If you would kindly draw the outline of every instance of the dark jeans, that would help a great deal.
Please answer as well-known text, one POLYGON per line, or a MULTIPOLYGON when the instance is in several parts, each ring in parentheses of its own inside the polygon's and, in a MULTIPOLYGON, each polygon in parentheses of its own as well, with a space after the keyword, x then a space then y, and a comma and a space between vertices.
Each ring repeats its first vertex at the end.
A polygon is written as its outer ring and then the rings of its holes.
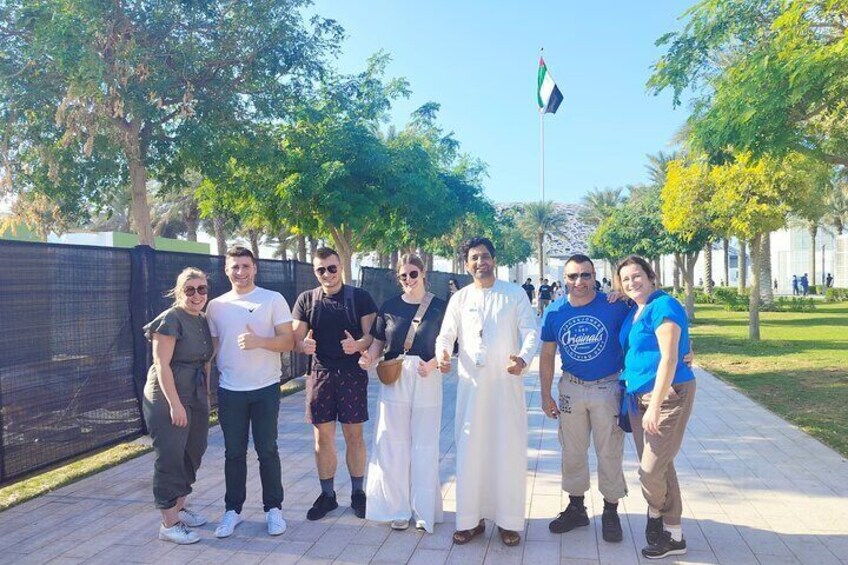
POLYGON ((254 447, 258 457, 263 496, 263 505, 266 512, 273 508, 281 508, 284 495, 281 479, 281 467, 277 444, 280 399, 279 386, 275 384, 261 389, 250 391, 231 391, 219 388, 218 393, 219 422, 224 435, 225 447, 225 480, 226 486, 225 503, 227 512, 232 509, 240 514, 246 497, 248 431, 251 427, 254 447))

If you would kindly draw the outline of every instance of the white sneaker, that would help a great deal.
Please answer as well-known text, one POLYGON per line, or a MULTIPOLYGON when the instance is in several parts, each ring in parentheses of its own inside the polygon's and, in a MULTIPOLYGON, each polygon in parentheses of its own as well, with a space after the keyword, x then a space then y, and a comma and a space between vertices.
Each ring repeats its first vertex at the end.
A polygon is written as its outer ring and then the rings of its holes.
POLYGON ((230 510, 225 512, 221 519, 221 520, 215 531, 215 536, 218 538, 224 538, 229 537, 233 533, 236 526, 242 522, 240 514, 233 510, 230 510))
POLYGON ((168 541, 180 545, 187 545, 196 543, 200 541, 200 538, 198 534, 188 529, 185 524, 181 522, 178 522, 170 528, 165 527, 164 524, 160 524, 158 538, 159 540, 168 541))
POLYGON ((266 513, 267 528, 269 535, 275 536, 280 535, 286 531, 287 525, 280 509, 277 508, 273 508, 266 513))
POLYGON ((189 509, 185 508, 179 512, 179 518, 186 526, 191 527, 199 527, 207 523, 207 519, 202 515, 189 509))
POLYGON ((424 520, 417 520, 416 523, 416 530, 423 532, 426 532, 426 524, 424 520))
POLYGON ((400 531, 405 530, 409 527, 410 519, 398 519, 396 520, 392 520, 391 525, 392 530, 398 530, 400 531))

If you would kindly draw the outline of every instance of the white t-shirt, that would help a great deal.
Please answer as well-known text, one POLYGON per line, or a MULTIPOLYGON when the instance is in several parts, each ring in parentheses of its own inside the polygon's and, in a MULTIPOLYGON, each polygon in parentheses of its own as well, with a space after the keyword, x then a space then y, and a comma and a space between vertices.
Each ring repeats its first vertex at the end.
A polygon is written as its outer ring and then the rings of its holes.
POLYGON ((276 325, 292 322, 292 317, 289 305, 280 293, 257 287, 249 293, 239 294, 232 290, 209 302, 207 309, 207 316, 212 336, 218 338, 217 365, 220 372, 219 386, 229 391, 244 391, 257 390, 279 382, 281 371, 281 357, 279 353, 260 348, 249 350, 241 350, 238 345, 238 335, 247 332, 248 323, 253 333, 261 337, 274 337, 276 325))

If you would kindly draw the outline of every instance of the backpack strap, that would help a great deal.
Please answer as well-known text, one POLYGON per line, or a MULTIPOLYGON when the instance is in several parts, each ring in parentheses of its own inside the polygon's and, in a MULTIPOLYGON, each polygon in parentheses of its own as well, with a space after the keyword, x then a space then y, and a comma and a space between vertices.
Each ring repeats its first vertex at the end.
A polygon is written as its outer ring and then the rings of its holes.
POLYGON ((345 284, 343 287, 343 298, 345 311, 348 322, 354 330, 361 332, 361 323, 356 314, 355 302, 354 295, 355 289, 353 286, 345 284))
POLYGON ((320 318, 323 294, 323 290, 321 286, 318 286, 311 291, 311 297, 312 299, 311 308, 309 312, 309 321, 310 329, 314 329, 317 325, 320 318))

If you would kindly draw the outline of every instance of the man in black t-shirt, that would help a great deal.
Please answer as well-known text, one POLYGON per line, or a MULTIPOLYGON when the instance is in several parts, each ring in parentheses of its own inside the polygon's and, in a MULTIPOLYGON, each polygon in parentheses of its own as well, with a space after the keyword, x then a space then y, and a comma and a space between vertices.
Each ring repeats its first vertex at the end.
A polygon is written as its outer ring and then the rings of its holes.
POLYGON ((530 302, 532 304, 534 296, 535 287, 532 283, 532 279, 528 277, 526 281, 522 286, 527 295, 530 302))
POLYGON ((540 316, 543 313, 545 309, 551 301, 552 295, 552 288, 548 283, 548 279, 544 278, 538 290, 538 312, 540 316))
POLYGON ((346 458, 352 485, 352 507, 357 518, 365 518, 366 499, 363 485, 366 461, 366 451, 363 435, 363 423, 368 420, 367 399, 368 374, 358 364, 360 353, 368 348, 373 338, 370 332, 377 310, 376 304, 366 290, 342 284, 340 257, 333 249, 321 248, 314 253, 313 268, 320 287, 303 292, 298 298, 292 313, 297 352, 313 356, 312 370, 307 377, 306 396, 306 420, 313 425, 315 440, 315 455, 322 492, 306 515, 308 520, 317 520, 338 507, 334 487, 334 479, 337 463, 335 447, 336 421, 341 422, 346 444, 346 458))

